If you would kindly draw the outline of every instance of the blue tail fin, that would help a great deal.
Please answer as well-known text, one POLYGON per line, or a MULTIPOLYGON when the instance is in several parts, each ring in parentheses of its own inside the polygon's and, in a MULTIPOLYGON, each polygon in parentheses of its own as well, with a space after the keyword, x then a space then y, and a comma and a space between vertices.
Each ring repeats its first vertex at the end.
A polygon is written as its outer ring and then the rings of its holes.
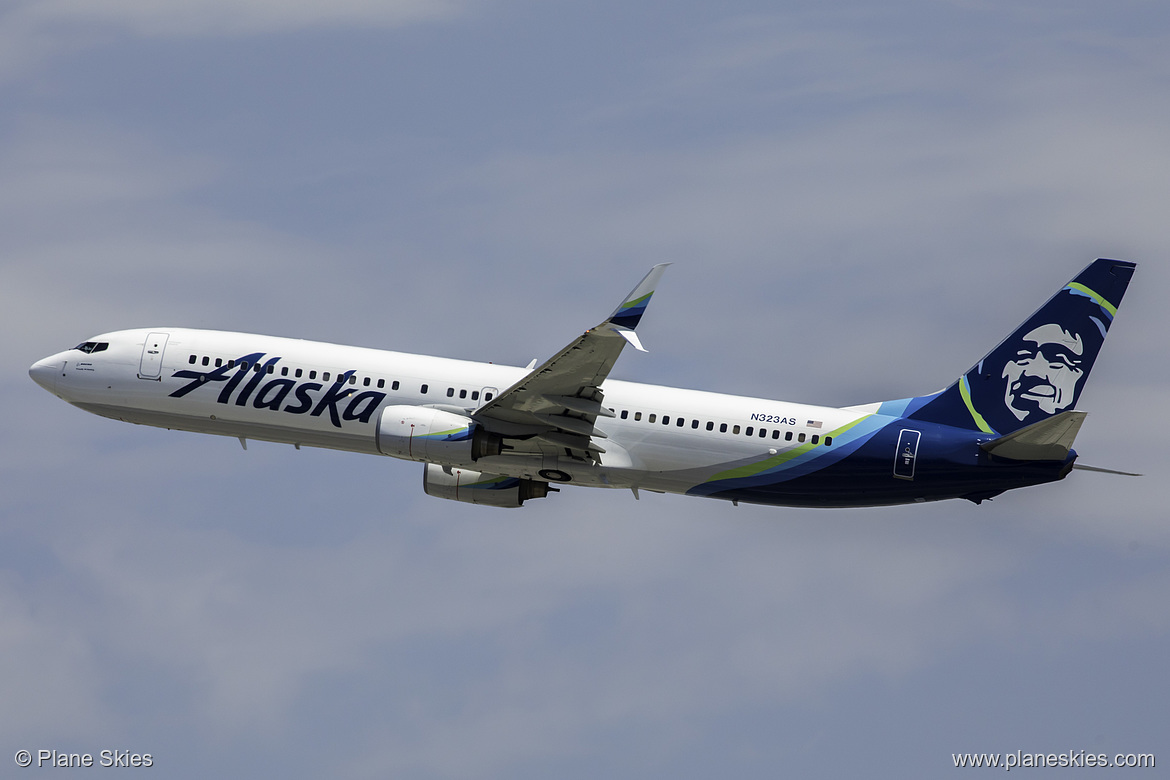
POLYGON ((908 418, 1005 435, 1075 407, 1136 266, 1130 262, 1100 259, 1093 262, 986 356, 947 389, 935 395, 911 399, 905 408, 908 418))

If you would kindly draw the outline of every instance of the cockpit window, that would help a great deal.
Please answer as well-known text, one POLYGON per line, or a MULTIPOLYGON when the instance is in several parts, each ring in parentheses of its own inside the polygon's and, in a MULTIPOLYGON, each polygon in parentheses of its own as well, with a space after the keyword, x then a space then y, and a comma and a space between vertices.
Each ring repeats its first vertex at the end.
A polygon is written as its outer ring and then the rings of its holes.
POLYGON ((103 351, 108 348, 109 344, 108 342, 91 342, 93 341, 80 344, 74 348, 89 354, 103 351))

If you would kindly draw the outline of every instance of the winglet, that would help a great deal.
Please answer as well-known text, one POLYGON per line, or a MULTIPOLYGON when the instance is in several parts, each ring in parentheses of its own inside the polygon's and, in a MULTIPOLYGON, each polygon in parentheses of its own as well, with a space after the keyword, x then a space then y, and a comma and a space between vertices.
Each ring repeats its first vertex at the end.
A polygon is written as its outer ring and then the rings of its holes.
MULTIPOLYGON (((607 322, 617 327, 616 330, 629 340, 621 328, 632 332, 637 327, 654 292, 657 284, 669 263, 662 263, 654 266, 608 318, 607 322)), ((641 349, 638 343, 631 341, 634 346, 641 349)))

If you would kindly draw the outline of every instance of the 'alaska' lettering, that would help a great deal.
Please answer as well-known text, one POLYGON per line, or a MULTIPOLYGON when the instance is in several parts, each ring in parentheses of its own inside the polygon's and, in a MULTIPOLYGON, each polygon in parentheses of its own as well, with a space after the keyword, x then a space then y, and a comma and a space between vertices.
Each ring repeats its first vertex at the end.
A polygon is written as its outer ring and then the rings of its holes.
POLYGON ((368 423, 386 397, 385 393, 367 390, 359 393, 347 384, 356 371, 346 371, 327 387, 319 382, 299 383, 285 376, 265 381, 282 358, 272 357, 263 362, 266 353, 252 353, 205 372, 189 369, 176 371, 173 377, 190 381, 169 395, 179 399, 209 383, 223 383, 215 403, 244 407, 250 403, 253 408, 319 417, 327 414, 332 425, 340 429, 345 421, 368 423))

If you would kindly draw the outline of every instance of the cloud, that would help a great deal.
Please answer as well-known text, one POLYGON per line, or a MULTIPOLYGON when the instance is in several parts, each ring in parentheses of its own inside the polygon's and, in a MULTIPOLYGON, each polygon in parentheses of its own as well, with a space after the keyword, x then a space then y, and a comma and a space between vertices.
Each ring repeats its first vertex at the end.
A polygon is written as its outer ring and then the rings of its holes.
POLYGON ((128 35, 145 39, 197 39, 289 34, 308 30, 351 29, 393 29, 411 25, 450 21, 483 4, 474 0, 337 0, 331 3, 308 0, 179 0, 175 2, 152 2, 148 0, 113 0, 96 4, 80 0, 14 0, 0 15, 0 85, 19 82, 47 64, 93 49, 107 48, 128 35))
POLYGON ((337 26, 394 27, 421 22, 451 19, 471 5, 467 0, 339 0, 325 4, 308 0, 183 0, 159 4, 148 0, 115 0, 96 4, 78 0, 40 0, 34 3, 18 4, 9 14, 8 22, 44 28, 63 26, 106 25, 150 37, 190 37, 284 33, 302 29, 337 26))
MULTIPOLYGON (((314 703, 318 679, 344 689, 362 680, 369 689, 347 700, 373 720, 342 739, 361 744, 353 765, 456 777, 495 775, 542 756, 588 754, 593 739, 616 730, 640 728, 650 742, 669 746, 675 737, 661 725, 759 703, 797 700, 826 685, 868 674, 895 677, 969 637, 1013 622, 1012 599, 985 593, 1021 565, 1018 557, 975 543, 960 551, 947 542, 914 540, 909 527, 867 531, 848 521, 849 533, 819 533, 808 519, 776 525, 764 510, 740 511, 733 533, 720 530, 709 513, 736 512, 721 504, 673 499, 675 518, 656 518, 626 495, 572 491, 551 517, 546 506, 521 515, 473 517, 474 509, 409 498, 394 527, 362 532, 348 541, 307 547, 240 538, 239 531, 200 516, 231 505, 236 529, 250 513, 239 501, 174 504, 165 518, 136 511, 83 528, 65 520, 49 544, 71 587, 58 594, 35 587, 42 625, 65 626, 85 638, 91 662, 106 668, 144 669, 178 703, 193 733, 271 738, 293 728, 291 716, 314 703), (410 539, 428 523, 442 523, 425 537, 410 539), (366 730, 383 736, 365 745, 366 730)), ((117 503, 143 455, 127 452, 78 483, 90 508, 117 503)), ((247 481, 267 483, 301 454, 270 446, 260 463, 240 453, 247 481)), ((105 696, 75 689, 78 706, 113 716, 126 712, 124 682, 105 696)), ((166 474, 186 447, 160 440, 151 461, 166 474)), ((136 506, 151 506, 178 486, 164 482, 137 495, 136 506)), ((287 514, 293 496, 272 495, 266 511, 287 514)), ((234 495, 223 477, 192 480, 234 495)), ((37 679, 51 671, 31 658, 26 673, 37 679)), ((87 663, 72 662, 62 673, 84 676, 87 663)), ((350 493, 345 503, 366 502, 371 496, 350 493)), ((413 464, 388 464, 391 471, 414 470, 413 464)), ((28 715, 52 717, 42 704, 28 715)))
MULTIPOLYGON (((32 321, 52 306, 61 325, 81 339, 95 327, 110 330, 146 322, 164 323, 176 317, 192 324, 204 322, 209 313, 238 309, 240 301, 222 294, 228 276, 240 299, 264 287, 274 277, 303 275, 318 267, 315 251, 301 238, 198 206, 198 194, 207 187, 222 186, 223 170, 215 161, 190 155, 174 155, 133 134, 90 126, 85 133, 57 121, 30 121, 13 130, 0 153, 0 244, 8 261, 0 270, 0 297, 7 322, 32 321)), ((7 342, 0 349, 4 360, 31 346, 7 342)))

